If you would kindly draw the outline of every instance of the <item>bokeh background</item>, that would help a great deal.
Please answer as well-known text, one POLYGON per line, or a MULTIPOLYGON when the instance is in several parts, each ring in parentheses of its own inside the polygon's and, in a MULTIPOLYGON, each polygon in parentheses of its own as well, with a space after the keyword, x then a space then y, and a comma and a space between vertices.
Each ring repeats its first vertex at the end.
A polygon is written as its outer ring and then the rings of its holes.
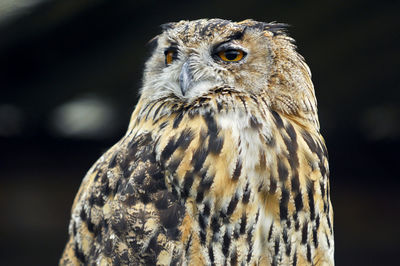
POLYGON ((84 174, 100 155, 123 135, 138 97, 144 61, 151 52, 146 43, 160 32, 159 25, 166 22, 207 17, 216 17, 234 20, 250 18, 262 21, 276 21, 290 24, 289 32, 297 41, 298 49, 311 67, 318 100, 322 134, 326 139, 330 155, 331 191, 335 214, 336 265, 394 265, 398 263, 400 228, 399 172, 400 156, 400 44, 399 1, 342 0, 330 1, 266 1, 247 0, 243 1, 170 1, 38 0, 0 0, 0 265, 56 265, 67 239, 67 229, 72 201, 84 174))

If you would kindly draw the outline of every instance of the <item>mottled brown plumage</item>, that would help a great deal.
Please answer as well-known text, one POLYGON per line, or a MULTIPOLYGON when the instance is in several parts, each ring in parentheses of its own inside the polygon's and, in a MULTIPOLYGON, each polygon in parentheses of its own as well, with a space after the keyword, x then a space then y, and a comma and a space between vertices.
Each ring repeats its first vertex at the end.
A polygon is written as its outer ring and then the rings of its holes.
POLYGON ((65 265, 78 264, 177 265, 334 265, 333 214, 329 196, 329 172, 326 147, 319 130, 316 102, 309 69, 295 49, 292 39, 285 34, 284 25, 264 23, 248 20, 236 23, 217 19, 210 20, 184 21, 164 25, 164 32, 155 38, 157 46, 146 65, 141 97, 132 116, 126 135, 97 161, 85 177, 73 205, 69 240, 59 264, 65 265))

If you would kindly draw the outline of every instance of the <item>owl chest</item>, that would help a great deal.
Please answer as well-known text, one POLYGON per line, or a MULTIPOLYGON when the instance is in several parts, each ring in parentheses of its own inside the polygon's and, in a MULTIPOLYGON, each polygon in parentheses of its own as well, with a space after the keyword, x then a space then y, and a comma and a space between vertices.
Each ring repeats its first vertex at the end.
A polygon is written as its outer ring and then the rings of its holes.
MULTIPOLYGON (((253 261, 260 261, 262 250, 260 236, 262 234, 260 225, 270 226, 272 220, 263 213, 263 199, 259 197, 260 189, 268 185, 268 164, 273 156, 268 154, 267 140, 268 132, 264 131, 258 126, 252 126, 249 117, 239 116, 222 116, 213 118, 205 116, 192 125, 200 125, 200 128, 190 127, 191 132, 199 133, 191 136, 190 144, 185 143, 186 149, 176 148, 165 166, 166 170, 166 183, 169 188, 185 206, 185 212, 180 228, 181 234, 179 244, 184 260, 199 264, 209 264, 242 263, 247 264, 253 261)), ((184 141, 189 136, 184 136, 185 128, 173 134, 160 153, 160 157, 170 148, 167 143, 177 143, 177 139, 184 141)))

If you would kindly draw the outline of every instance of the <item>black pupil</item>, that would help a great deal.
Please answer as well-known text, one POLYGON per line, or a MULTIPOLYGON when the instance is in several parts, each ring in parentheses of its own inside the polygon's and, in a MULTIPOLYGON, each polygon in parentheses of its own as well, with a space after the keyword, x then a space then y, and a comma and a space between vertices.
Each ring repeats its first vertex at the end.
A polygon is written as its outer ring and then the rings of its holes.
POLYGON ((234 50, 228 50, 226 51, 225 52, 225 57, 229 60, 234 60, 238 57, 239 53, 238 51, 234 50))

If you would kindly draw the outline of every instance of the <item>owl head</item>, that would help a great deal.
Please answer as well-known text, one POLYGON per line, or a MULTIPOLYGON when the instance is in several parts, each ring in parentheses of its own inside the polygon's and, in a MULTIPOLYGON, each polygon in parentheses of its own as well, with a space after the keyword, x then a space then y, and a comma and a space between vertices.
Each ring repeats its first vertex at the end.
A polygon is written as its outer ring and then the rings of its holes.
POLYGON ((316 102, 310 72, 302 57, 297 53, 292 39, 285 34, 286 24, 256 22, 252 20, 237 22, 219 19, 202 19, 193 21, 183 21, 162 25, 163 32, 155 38, 156 48, 146 65, 141 93, 146 99, 157 100, 172 95, 182 101, 190 102, 218 87, 229 87, 241 92, 256 95, 262 95, 273 109, 287 114, 316 113, 316 102))

